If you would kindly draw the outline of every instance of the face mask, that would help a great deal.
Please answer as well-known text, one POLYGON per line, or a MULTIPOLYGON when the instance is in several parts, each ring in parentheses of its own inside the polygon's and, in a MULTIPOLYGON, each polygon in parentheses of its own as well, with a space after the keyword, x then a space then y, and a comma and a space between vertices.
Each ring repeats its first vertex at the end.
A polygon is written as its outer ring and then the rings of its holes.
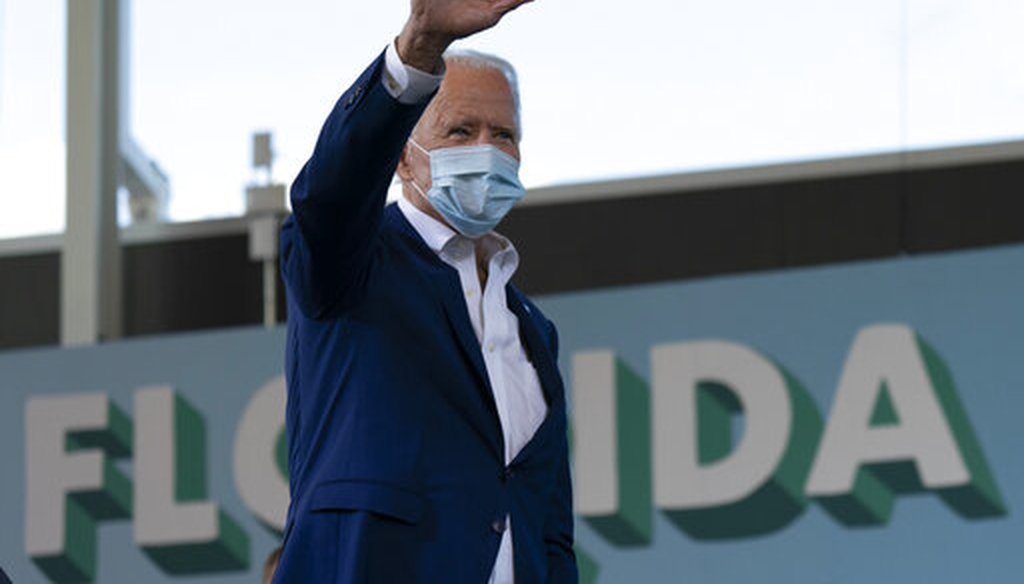
POLYGON ((455 230, 468 238, 477 238, 492 230, 508 212, 526 193, 518 178, 519 161, 491 145, 464 146, 444 148, 428 151, 410 138, 411 144, 430 157, 432 186, 426 193, 412 180, 413 187, 430 202, 455 230))

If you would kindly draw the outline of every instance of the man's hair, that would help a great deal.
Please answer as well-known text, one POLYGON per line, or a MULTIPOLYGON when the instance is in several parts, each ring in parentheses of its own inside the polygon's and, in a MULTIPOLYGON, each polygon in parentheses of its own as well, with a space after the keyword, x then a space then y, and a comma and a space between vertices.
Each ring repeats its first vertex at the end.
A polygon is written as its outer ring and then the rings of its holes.
POLYGON ((471 68, 496 70, 506 78, 512 94, 514 105, 517 137, 522 138, 521 106, 517 73, 514 67, 506 60, 494 55, 468 49, 450 49, 444 53, 444 59, 446 63, 454 63, 471 68))

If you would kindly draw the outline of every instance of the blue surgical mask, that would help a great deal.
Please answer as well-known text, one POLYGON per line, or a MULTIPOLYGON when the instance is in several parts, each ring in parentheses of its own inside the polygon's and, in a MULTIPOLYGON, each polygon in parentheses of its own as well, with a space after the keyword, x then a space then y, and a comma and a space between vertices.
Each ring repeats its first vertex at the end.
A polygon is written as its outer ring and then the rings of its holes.
POLYGON ((426 193, 412 180, 412 185, 447 221, 453 228, 466 237, 477 238, 491 231, 526 193, 518 178, 519 161, 492 145, 480 145, 442 148, 428 151, 410 138, 411 144, 430 157, 432 186, 426 193))

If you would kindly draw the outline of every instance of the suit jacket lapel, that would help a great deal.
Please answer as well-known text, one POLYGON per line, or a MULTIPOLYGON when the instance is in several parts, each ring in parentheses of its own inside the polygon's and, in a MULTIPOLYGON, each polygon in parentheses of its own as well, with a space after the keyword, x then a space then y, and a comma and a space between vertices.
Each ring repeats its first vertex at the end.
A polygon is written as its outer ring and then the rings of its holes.
POLYGON ((504 447, 500 424, 500 420, 479 342, 472 327, 458 275, 454 268, 443 262, 426 244, 397 207, 397 205, 391 205, 386 208, 385 217, 395 222, 401 232, 407 237, 411 239, 411 243, 425 269, 425 277, 433 289, 435 297, 439 299, 448 324, 464 357, 473 369, 479 394, 491 415, 488 421, 473 420, 485 423, 480 432, 491 442, 496 453, 503 457, 504 447))
POLYGON ((464 298, 461 294, 461 285, 457 274, 453 268, 444 265, 430 279, 442 303, 449 324, 465 356, 472 365, 481 387, 486 389, 486 395, 496 415, 496 409, 480 345, 469 319, 468 310, 464 298))
POLYGON ((560 399, 563 392, 560 376, 550 348, 540 332, 536 319, 520 296, 520 292, 510 285, 506 289, 508 306, 516 316, 519 324, 520 337, 529 356, 537 372, 547 403, 552 406, 560 399))
POLYGON ((548 412, 543 422, 528 442, 516 456, 513 463, 528 459, 536 453, 544 451, 544 445, 557 436, 556 428, 565 427, 557 422, 565 419, 565 409, 564 390, 553 354, 538 325, 538 318, 534 316, 516 289, 510 285, 506 288, 508 305, 519 321, 520 337, 536 371, 548 406, 548 412))

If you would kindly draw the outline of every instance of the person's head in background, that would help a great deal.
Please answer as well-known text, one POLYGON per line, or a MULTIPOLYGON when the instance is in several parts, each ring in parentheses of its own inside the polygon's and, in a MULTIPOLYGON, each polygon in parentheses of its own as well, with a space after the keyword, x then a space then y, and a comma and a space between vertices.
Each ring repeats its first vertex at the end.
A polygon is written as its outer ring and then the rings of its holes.
POLYGON ((279 562, 282 550, 282 546, 278 546, 269 554, 264 563, 262 584, 271 584, 275 572, 279 562))

